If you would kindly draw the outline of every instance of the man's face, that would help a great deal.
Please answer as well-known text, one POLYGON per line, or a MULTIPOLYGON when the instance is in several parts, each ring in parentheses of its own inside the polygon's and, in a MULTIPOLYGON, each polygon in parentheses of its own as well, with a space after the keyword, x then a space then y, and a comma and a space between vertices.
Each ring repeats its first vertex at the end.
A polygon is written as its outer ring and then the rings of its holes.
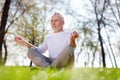
POLYGON ((59 32, 63 31, 63 27, 64 23, 63 19, 58 15, 53 15, 51 19, 51 24, 52 28, 55 33, 58 32, 59 32))

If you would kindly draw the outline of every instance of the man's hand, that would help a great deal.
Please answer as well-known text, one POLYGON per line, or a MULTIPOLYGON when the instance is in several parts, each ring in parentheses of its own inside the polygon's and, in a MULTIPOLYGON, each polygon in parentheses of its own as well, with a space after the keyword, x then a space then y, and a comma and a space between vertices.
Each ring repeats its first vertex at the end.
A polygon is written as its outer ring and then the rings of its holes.
POLYGON ((74 31, 71 33, 71 39, 75 39, 78 38, 79 34, 78 36, 78 32, 74 31))
POLYGON ((33 47, 37 47, 33 45, 27 42, 27 41, 20 37, 16 36, 14 39, 14 41, 23 45, 29 48, 33 47))
POLYGON ((16 36, 14 39, 15 42, 22 44, 24 44, 25 40, 23 38, 16 36))
POLYGON ((78 38, 79 35, 78 32, 74 31, 71 33, 70 40, 70 45, 75 48, 76 46, 75 39, 78 38))

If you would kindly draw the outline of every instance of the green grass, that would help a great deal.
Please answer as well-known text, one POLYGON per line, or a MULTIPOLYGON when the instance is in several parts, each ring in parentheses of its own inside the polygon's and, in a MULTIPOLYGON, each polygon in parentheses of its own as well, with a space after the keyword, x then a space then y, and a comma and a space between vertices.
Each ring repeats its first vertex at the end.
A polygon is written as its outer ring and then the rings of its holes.
POLYGON ((0 67, 0 80, 120 80, 120 69, 118 68, 85 68, 71 69, 73 70, 67 69, 62 69, 60 70, 47 68, 47 69, 36 68, 32 67, 34 68, 26 67, 2 67, 4 66, 0 67))

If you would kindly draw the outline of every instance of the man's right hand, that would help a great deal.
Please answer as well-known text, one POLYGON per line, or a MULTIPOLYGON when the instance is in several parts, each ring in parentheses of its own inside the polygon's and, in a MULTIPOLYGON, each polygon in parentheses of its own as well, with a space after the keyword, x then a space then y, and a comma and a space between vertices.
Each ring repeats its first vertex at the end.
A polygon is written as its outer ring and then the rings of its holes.
POLYGON ((22 44, 24 44, 25 40, 22 38, 18 36, 17 35, 14 39, 15 42, 22 44))
POLYGON ((33 47, 37 47, 29 43, 24 39, 18 36, 17 35, 14 39, 14 41, 23 45, 29 48, 33 47))

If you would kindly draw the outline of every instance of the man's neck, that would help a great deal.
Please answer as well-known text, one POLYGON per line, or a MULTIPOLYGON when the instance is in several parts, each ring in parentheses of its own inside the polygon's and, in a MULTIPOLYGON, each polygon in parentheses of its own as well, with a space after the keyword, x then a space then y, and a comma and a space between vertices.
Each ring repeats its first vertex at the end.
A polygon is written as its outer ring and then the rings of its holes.
POLYGON ((56 31, 55 33, 63 32, 65 30, 59 30, 61 31, 56 31))

